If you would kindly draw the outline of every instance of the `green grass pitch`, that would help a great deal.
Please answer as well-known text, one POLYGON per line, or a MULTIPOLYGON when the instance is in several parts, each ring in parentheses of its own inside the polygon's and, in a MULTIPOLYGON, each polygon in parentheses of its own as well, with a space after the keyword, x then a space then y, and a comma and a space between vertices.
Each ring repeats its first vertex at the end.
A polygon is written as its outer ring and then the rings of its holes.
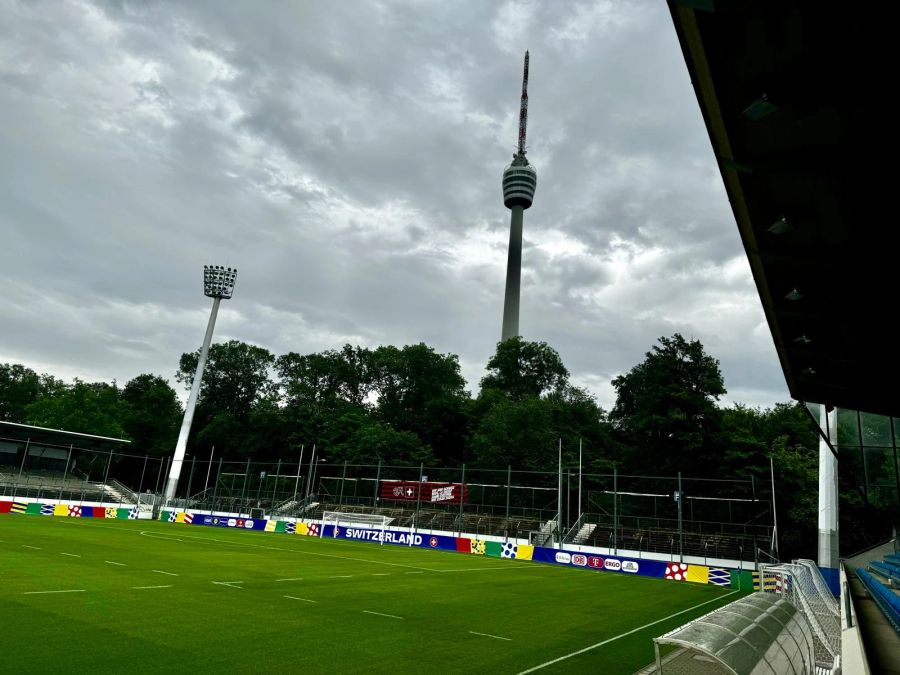
POLYGON ((740 597, 731 589, 437 551, 145 521, 125 521, 4 515, 0 517, 0 672, 140 673, 261 672, 337 673, 458 672, 518 673, 543 665, 537 672, 631 673, 653 660, 652 638, 740 597))

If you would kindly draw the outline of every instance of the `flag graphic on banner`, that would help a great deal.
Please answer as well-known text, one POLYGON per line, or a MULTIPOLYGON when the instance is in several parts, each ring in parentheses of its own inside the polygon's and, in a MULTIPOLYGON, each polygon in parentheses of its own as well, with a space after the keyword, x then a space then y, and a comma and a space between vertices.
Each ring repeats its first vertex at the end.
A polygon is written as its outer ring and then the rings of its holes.
POLYGON ((185 513, 183 517, 183 522, 186 524, 192 524, 194 516, 194 514, 186 513, 185 513))
POLYGON ((28 504, 24 502, 16 502, 14 501, 10 510, 12 513, 25 514, 27 509, 28 504))
POLYGON ((267 520, 265 526, 264 531, 267 532, 275 532, 276 522, 275 520, 267 520))
POLYGON ((683 578, 689 582, 707 584, 709 575, 709 567, 702 565, 698 565, 690 564, 683 578))
POLYGON ((129 510, 127 515, 127 519, 131 519, 134 520, 138 519, 139 513, 139 507, 136 505, 129 510))
POLYGON ((471 542, 471 546, 470 553, 477 555, 485 555, 485 541, 474 539, 471 542))
POLYGON ((176 522, 178 514, 177 512, 173 511, 169 513, 168 518, 168 522, 176 522))
POLYGON ((665 579, 670 579, 680 581, 686 580, 689 567, 686 563, 673 563, 667 563, 665 574, 665 579))
POLYGON ((40 511, 41 515, 54 515, 54 504, 43 504, 40 511))
POLYGON ((282 533, 286 532, 286 527, 287 523, 284 521, 276 521, 275 528, 274 532, 278 533, 282 533))
POLYGON ((114 519, 117 518, 117 508, 113 507, 109 508, 105 508, 105 517, 114 519))
POLYGON ((713 585, 730 587, 731 577, 729 570, 721 568, 710 568, 709 572, 708 583, 713 585))
POLYGON ((78 505, 72 505, 74 506, 69 506, 68 511, 68 517, 81 517, 82 513, 82 508, 78 505))
POLYGON ((42 504, 38 502, 32 502, 27 505, 26 514, 33 515, 40 515, 42 508, 42 504))
POLYGON ((68 516, 68 504, 56 504, 54 507, 54 511, 53 516, 68 516))
POLYGON ((314 523, 310 523, 307 527, 307 534, 311 536, 318 536, 319 532, 319 525, 314 523))
POLYGON ((504 543, 502 548, 501 557, 513 559, 517 558, 518 545, 511 542, 504 543))
POLYGON ((296 532, 296 523, 290 522, 286 522, 285 525, 285 533, 291 534, 295 534, 296 532))
POLYGON ((12 503, 4 500, 0 500, 0 513, 6 513, 10 512, 11 507, 12 503))
POLYGON ((485 555, 493 557, 501 557, 503 544, 500 542, 491 541, 487 541, 485 544, 485 555))

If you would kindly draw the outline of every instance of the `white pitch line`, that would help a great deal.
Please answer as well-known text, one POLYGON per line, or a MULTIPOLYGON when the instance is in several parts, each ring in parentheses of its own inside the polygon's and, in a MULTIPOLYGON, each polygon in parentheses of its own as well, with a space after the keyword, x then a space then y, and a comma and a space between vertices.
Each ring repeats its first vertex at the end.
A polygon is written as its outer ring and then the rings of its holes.
POLYGON ((145 586, 133 587, 131 588, 137 590, 144 589, 151 589, 170 588, 173 586, 171 585, 156 585, 152 586, 145 586))
POLYGON ((508 641, 512 641, 512 639, 510 638, 503 637, 490 634, 482 633, 474 631, 469 631, 469 633, 475 635, 488 637, 501 640, 508 641))
POLYGON ((242 587, 234 584, 242 584, 242 581, 233 581, 229 582, 223 581, 212 581, 213 584, 218 585, 228 586, 228 587, 237 589, 242 590, 247 590, 242 587))
POLYGON ((153 569, 155 570, 150 570, 153 572, 171 576, 179 576, 178 574, 160 570, 153 569))
POLYGON ((331 576, 328 578, 352 578, 353 575, 336 575, 335 576, 331 576))
POLYGON ((410 572, 406 572, 406 574, 422 574, 425 572, 416 571, 412 571, 410 572))
POLYGON ((58 590, 44 591, 24 592, 23 594, 27 595, 34 594, 41 594, 62 593, 85 592, 85 589, 69 589, 67 590, 58 590))
POLYGON ((362 612, 374 615, 390 618, 402 620, 403 617, 371 611, 366 610, 362 610, 362 612))
POLYGON ((312 600, 288 595, 284 595, 283 597, 290 599, 301 601, 309 603, 317 604, 317 601, 312 600))
POLYGON ((392 574, 393 573, 373 573, 373 576, 388 576, 392 574))
POLYGON ((103 561, 107 564, 118 566, 127 566, 127 565, 122 563, 111 561, 103 561))
POLYGON ((22 547, 35 550, 41 550, 40 547, 37 547, 29 545, 22 545, 22 547))
POLYGON ((736 590, 722 596, 698 604, 665 617, 613 637, 582 649, 565 655, 520 672, 518 675, 526 675, 572 657, 576 656, 607 644, 642 630, 708 604, 721 600, 740 591, 736 590))
POLYGON ((279 582, 300 581, 304 580, 302 579, 304 578, 284 578, 282 579, 277 579, 274 581, 279 582))
POLYGON ((63 552, 61 552, 60 555, 71 557, 81 557, 80 555, 63 552))

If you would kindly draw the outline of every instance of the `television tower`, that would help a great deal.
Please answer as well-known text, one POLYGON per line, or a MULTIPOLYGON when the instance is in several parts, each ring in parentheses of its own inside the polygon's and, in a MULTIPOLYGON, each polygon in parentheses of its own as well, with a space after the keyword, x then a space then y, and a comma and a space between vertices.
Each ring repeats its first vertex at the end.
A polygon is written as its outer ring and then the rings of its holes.
POLYGON ((529 54, 526 50, 524 61, 524 68, 519 121, 518 149, 510 165, 503 172, 503 189, 504 205, 511 210, 511 220, 501 342, 519 335, 519 315, 523 216, 524 210, 532 205, 536 182, 536 171, 526 158, 526 135, 528 96, 527 92, 529 61, 529 54))

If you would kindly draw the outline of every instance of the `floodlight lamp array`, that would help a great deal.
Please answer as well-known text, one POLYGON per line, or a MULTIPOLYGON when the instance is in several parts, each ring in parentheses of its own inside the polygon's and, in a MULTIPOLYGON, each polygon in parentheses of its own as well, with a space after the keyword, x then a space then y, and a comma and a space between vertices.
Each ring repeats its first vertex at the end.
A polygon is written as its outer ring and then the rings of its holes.
POLYGON ((237 270, 220 266, 214 265, 212 266, 204 266, 204 294, 208 297, 224 299, 231 299, 236 281, 237 270))

